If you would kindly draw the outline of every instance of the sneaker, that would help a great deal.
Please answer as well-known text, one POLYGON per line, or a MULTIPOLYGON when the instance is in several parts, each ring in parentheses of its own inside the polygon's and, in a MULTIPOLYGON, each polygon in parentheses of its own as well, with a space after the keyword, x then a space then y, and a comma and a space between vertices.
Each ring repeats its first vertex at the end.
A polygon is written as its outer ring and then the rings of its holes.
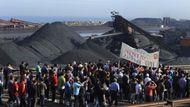
POLYGON ((56 98, 54 102, 55 103, 59 103, 59 102, 56 98))

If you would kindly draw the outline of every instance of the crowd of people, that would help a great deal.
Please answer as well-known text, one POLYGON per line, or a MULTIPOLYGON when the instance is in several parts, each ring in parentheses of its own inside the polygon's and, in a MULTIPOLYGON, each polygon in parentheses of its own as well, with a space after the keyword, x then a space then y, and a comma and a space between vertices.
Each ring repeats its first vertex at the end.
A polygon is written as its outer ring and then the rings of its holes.
POLYGON ((139 103, 151 102, 156 101, 161 101, 187 97, 190 97, 190 78, 187 71, 186 72, 181 69, 161 65, 157 68, 153 68, 140 66, 135 64, 131 62, 126 62, 112 63, 108 60, 105 64, 100 60, 96 63, 82 63, 73 61, 73 63, 65 65, 56 65, 58 64, 51 65, 38 63, 33 71, 29 69, 29 64, 25 62, 22 62, 19 67, 19 71, 14 71, 10 64, 5 67, 0 69, 0 104, 2 104, 2 94, 7 90, 9 97, 7 104, 8 107, 37 107, 37 105, 44 107, 45 102, 48 101, 57 102, 65 106, 70 107, 100 107, 116 105, 121 101, 127 101, 132 104, 139 103))

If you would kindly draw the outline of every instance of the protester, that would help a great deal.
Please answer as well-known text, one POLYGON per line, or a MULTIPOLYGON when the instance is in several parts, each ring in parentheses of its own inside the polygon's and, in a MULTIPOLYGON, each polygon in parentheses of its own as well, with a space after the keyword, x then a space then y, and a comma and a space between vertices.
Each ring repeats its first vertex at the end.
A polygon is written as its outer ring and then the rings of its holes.
POLYGON ((20 107, 26 107, 26 100, 25 102, 26 96, 26 82, 25 77, 21 77, 21 80, 19 84, 19 89, 20 103, 20 107))
POLYGON ((150 79, 148 72, 146 75, 146 79, 145 77, 144 81, 145 87, 147 83, 151 81, 151 77, 150 79))
POLYGON ((41 69, 42 76, 48 73, 48 65, 46 64, 45 63, 41 69))
POLYGON ((118 83, 116 77, 114 80, 110 85, 111 101, 111 106, 114 100, 115 101, 115 105, 118 105, 118 96, 117 96, 120 90, 120 87, 118 83))
POLYGON ((79 77, 76 77, 74 80, 74 82, 72 86, 73 89, 74 101, 75 99, 74 103, 74 107, 79 107, 79 94, 81 86, 79 77))
POLYGON ((2 100, 3 88, 4 81, 3 72, 3 68, 0 68, 0 104, 1 106, 3 104, 2 100))
MULTIPOLYGON (((16 101, 16 105, 22 107, 37 107, 37 103, 39 98, 39 103, 41 107, 44 107, 46 103, 45 102, 50 100, 55 103, 59 102, 60 104, 64 104, 64 106, 70 107, 74 105, 76 107, 92 107, 97 106, 101 107, 114 104, 117 105, 121 101, 126 100, 132 104, 137 103, 141 103, 148 102, 169 100, 188 97, 190 96, 190 79, 188 73, 180 69, 174 68, 167 66, 161 66, 157 68, 152 68, 140 66, 130 62, 110 63, 112 62, 108 61, 104 64, 102 60, 99 60, 98 63, 91 63, 93 62, 85 63, 77 63, 75 60, 72 64, 62 65, 55 64, 51 65, 45 64, 41 69, 40 63, 37 64, 35 73, 31 72, 32 71, 28 72, 29 68, 28 64, 26 62, 22 62, 20 66, 20 75, 14 75, 18 73, 13 71, 13 67, 9 64, 4 68, 0 70, 0 95, 2 95, 4 88, 8 87, 9 100, 7 104, 11 107, 14 105, 14 101, 16 101), (20 81, 18 84, 18 79, 20 81), (60 97, 57 99, 58 95, 60 97)), ((1 103, 1 96, 0 98, 0 105, 1 103)))
POLYGON ((50 71, 50 78, 51 86, 52 98, 52 102, 55 102, 56 96, 56 91, 58 84, 58 80, 57 76, 54 71, 50 71))
POLYGON ((5 81, 4 87, 5 87, 6 90, 7 88, 7 87, 9 80, 9 76, 10 76, 12 72, 12 68, 11 64, 6 64, 8 65, 4 68, 3 72, 5 81))
POLYGON ((138 103, 142 103, 143 101, 143 88, 140 80, 137 80, 136 87, 135 85, 136 97, 136 102, 138 103))
POLYGON ((45 91, 47 88, 46 84, 44 83, 43 79, 40 79, 40 82, 38 87, 40 88, 38 89, 39 91, 40 106, 43 107, 44 107, 45 101, 44 103, 45 97, 45 91))
POLYGON ((14 77, 12 75, 9 77, 8 88, 8 95, 9 93, 8 105, 12 107, 14 100, 14 77))
POLYGON ((49 73, 46 73, 45 77, 44 78, 44 82, 46 85, 47 89, 45 91, 45 97, 48 101, 49 100, 49 96, 50 86, 50 80, 49 73))
POLYGON ((157 89, 158 97, 158 101, 164 101, 164 97, 165 87, 163 78, 160 78, 158 82, 156 83, 158 84, 157 89))
POLYGON ((58 80, 58 88, 60 96, 60 100, 59 98, 60 102, 58 103, 62 104, 63 102, 63 97, 65 86, 64 88, 65 78, 65 74, 64 76, 63 72, 59 75, 58 80))
POLYGON ((13 96, 15 102, 16 100, 16 107, 19 107, 20 105, 19 91, 19 89, 18 78, 15 78, 14 81, 13 85, 13 89, 14 95, 13 96))
POLYGON ((136 93, 136 89, 135 91, 137 81, 136 80, 134 77, 130 82, 130 102, 134 104, 136 101, 135 102, 136 93))
POLYGON ((180 99, 181 98, 185 97, 186 86, 187 82, 186 78, 184 74, 182 74, 180 79, 179 80, 180 95, 180 99))
POLYGON ((187 77, 187 82, 186 89, 187 93, 186 97, 190 97, 190 76, 187 77))
POLYGON ((67 106, 71 106, 71 102, 70 104, 71 98, 71 93, 72 95, 71 88, 72 88, 71 85, 71 78, 70 80, 67 76, 66 78, 66 81, 64 85, 65 89, 65 105, 67 106))
POLYGON ((146 84, 145 89, 146 94, 145 92, 146 98, 147 103, 148 102, 152 102, 153 100, 153 94, 154 88, 155 90, 157 86, 155 82, 154 81, 150 81, 146 84))
POLYGON ((26 65, 24 64, 27 64, 23 61, 22 61, 19 67, 20 67, 20 75, 24 75, 26 72, 26 65))
POLYGON ((36 66, 36 70, 35 68, 37 80, 40 80, 41 78, 41 69, 40 62, 38 62, 36 66))
POLYGON ((32 82, 30 86, 30 89, 28 93, 29 93, 29 102, 28 103, 29 107, 37 107, 37 99, 38 95, 37 88, 37 81, 33 78, 32 82))
MULTIPOLYGON (((167 95, 166 93, 166 99, 167 99, 171 100, 172 98, 173 87, 172 84, 173 84, 172 77, 168 75, 164 78, 166 78, 165 85, 167 92, 166 91, 167 95)), ((178 82, 178 84, 179 84, 179 83, 178 82)))

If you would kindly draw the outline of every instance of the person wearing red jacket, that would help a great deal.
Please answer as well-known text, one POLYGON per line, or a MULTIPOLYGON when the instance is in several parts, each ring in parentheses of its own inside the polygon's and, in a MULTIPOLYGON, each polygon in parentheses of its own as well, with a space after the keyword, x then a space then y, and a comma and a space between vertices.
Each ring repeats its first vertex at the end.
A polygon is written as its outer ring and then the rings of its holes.
POLYGON ((58 80, 57 76, 54 72, 50 72, 52 73, 51 78, 51 86, 52 98, 52 102, 56 101, 55 100, 56 95, 56 91, 58 84, 58 80))
POLYGON ((25 102, 26 96, 26 79, 25 81, 24 77, 22 77, 20 82, 19 85, 19 89, 20 103, 20 107, 26 107, 26 100, 25 102))
POLYGON ((19 88, 18 79, 16 77, 14 80, 13 86, 14 96, 13 94, 14 99, 16 102, 16 106, 19 107, 20 103, 19 94, 19 88))

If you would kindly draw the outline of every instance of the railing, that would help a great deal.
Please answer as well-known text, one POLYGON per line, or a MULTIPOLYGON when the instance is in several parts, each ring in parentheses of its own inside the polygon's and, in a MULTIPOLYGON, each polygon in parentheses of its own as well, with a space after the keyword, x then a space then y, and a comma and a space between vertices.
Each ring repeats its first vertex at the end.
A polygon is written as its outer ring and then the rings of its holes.
POLYGON ((164 101, 165 102, 154 102, 150 103, 138 104, 130 105, 126 107, 165 107, 165 104, 166 106, 168 102, 164 101))
MULTIPOLYGON (((185 105, 185 104, 189 106, 190 104, 190 98, 183 98, 185 99, 171 100, 159 102, 144 103, 142 104, 135 104, 127 105, 127 107, 169 107, 167 106, 171 107, 175 107, 183 105, 185 105)), ((125 107, 124 105, 123 107, 125 107)))
POLYGON ((190 65, 168 65, 168 66, 176 68, 179 68, 184 70, 188 72, 190 72, 190 65))
POLYGON ((182 99, 176 100, 168 101, 168 104, 172 106, 170 107, 176 107, 178 105, 186 104, 190 104, 190 98, 185 98, 187 99, 182 99))

